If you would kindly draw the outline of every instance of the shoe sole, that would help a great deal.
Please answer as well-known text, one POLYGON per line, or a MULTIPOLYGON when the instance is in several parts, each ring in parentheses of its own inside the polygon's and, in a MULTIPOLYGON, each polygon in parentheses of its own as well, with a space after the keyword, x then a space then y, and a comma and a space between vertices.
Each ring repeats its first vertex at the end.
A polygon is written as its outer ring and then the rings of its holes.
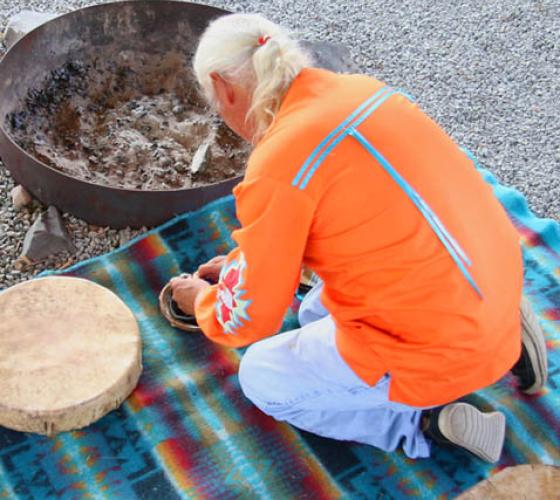
POLYGON ((483 413, 472 405, 464 403, 454 403, 445 406, 439 414, 438 425, 440 432, 453 444, 465 449, 476 456, 487 462, 494 463, 499 461, 504 443, 506 422, 504 414, 497 412, 483 413))
POLYGON ((542 389, 546 382, 548 373, 546 343, 544 333, 536 317, 528 300, 524 296, 521 305, 522 341, 525 348, 535 375, 535 382, 528 388, 522 391, 529 394, 537 393, 542 389))

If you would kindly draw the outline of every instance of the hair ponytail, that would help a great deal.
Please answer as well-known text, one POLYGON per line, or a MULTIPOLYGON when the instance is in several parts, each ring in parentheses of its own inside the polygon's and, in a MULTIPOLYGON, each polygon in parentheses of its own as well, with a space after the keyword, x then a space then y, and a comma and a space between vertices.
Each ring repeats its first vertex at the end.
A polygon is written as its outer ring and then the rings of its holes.
POLYGON ((213 103, 214 97, 210 74, 216 72, 246 87, 252 94, 252 101, 246 119, 253 121, 255 128, 255 141, 260 138, 273 121, 285 94, 294 79, 303 68, 311 65, 311 59, 281 27, 257 14, 233 14, 219 18, 210 24, 202 36, 194 60, 193 67, 197 78, 209 100, 213 103))
POLYGON ((252 63, 255 76, 255 86, 253 91, 251 107, 248 114, 248 118, 252 118, 256 125, 256 135, 260 137, 270 125, 274 119, 283 98, 293 80, 298 74, 309 62, 306 56, 298 46, 296 42, 283 34, 270 37, 264 44, 256 49, 252 58, 252 63))

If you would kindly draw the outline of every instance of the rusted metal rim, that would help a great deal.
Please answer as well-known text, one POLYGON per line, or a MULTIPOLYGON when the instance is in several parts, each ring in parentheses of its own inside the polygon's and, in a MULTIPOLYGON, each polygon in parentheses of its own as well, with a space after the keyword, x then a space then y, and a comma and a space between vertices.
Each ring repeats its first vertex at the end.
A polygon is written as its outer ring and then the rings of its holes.
POLYGON ((199 37, 210 21, 229 12, 222 9, 199 4, 169 0, 155 2, 147 0, 134 0, 91 6, 57 17, 27 34, 12 47, 0 62, 0 157, 16 181, 30 190, 33 195, 45 204, 54 205, 91 223, 119 228, 127 226, 135 227, 156 225, 182 212, 193 210, 212 200, 230 193, 242 177, 237 177, 200 187, 181 189, 144 191, 139 189, 106 186, 75 178, 45 164, 25 151, 13 141, 4 125, 6 115, 14 109, 30 88, 37 84, 48 72, 65 62, 71 54, 78 54, 83 50, 107 44, 117 34, 124 45, 138 47, 163 31, 169 40, 181 31, 182 35, 187 29, 191 43, 185 50, 186 56, 194 51, 199 37))

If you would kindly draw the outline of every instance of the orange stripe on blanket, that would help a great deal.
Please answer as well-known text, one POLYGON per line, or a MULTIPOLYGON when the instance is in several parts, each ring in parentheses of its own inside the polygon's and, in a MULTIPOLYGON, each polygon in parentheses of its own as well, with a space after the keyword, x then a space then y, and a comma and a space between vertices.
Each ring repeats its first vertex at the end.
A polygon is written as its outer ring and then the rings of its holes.
POLYGON ((194 466, 189 456, 176 439, 167 439, 156 446, 156 451, 160 456, 164 465, 172 480, 182 492, 193 492, 197 489, 193 481, 189 478, 189 470, 194 466))
POLYGON ((127 400, 127 403, 132 411, 135 413, 146 407, 151 406, 159 399, 161 398, 166 389, 165 386, 154 384, 147 384, 141 381, 140 381, 132 393, 127 400))
POLYGON ((165 244, 158 234, 152 234, 144 239, 132 245, 131 252, 140 262, 152 260, 169 252, 165 244))
POLYGON ((552 309, 547 309, 541 312, 542 315, 545 319, 555 321, 560 321, 560 309, 554 309, 550 308, 552 309))
POLYGON ((305 468, 310 474, 301 479, 304 486, 304 490, 313 492, 313 500, 328 500, 342 498, 343 496, 342 492, 337 486, 334 480, 312 453, 307 450, 305 450, 301 439, 292 428, 285 424, 280 424, 275 431, 282 435, 286 442, 289 442, 294 452, 294 461, 299 462, 298 467, 294 464, 294 467, 302 470, 305 468))

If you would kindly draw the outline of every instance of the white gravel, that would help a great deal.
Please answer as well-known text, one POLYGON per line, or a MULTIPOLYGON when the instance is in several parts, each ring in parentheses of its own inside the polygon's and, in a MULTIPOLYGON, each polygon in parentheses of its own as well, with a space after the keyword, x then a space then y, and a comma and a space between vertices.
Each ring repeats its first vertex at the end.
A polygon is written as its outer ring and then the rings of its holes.
MULTIPOLYGON (((458 142, 472 150, 486 167, 496 174, 502 183, 516 187, 527 197, 530 207, 540 216, 560 219, 560 2, 556 0, 504 0, 497 2, 482 0, 355 0, 344 2, 337 0, 246 0, 237 2, 228 0, 206 2, 229 10, 259 12, 288 27, 305 39, 321 39, 344 44, 350 48, 357 63, 367 72, 392 85, 406 89, 458 142)), ((45 266, 38 266, 29 272, 15 272, 12 265, 19 254, 23 235, 40 206, 15 213, 7 196, 13 184, 4 169, 0 168, 0 288, 22 281, 45 266)), ((65 216, 71 226, 78 251, 71 262, 115 248, 133 232, 119 232, 105 228, 93 228, 73 217, 65 216)), ((0 30, 4 28, 8 17, 24 9, 55 12, 65 12, 97 2, 78 0, 0 0, 0 30)), ((47 265, 61 265, 68 262, 68 255, 50 261, 47 265)))

